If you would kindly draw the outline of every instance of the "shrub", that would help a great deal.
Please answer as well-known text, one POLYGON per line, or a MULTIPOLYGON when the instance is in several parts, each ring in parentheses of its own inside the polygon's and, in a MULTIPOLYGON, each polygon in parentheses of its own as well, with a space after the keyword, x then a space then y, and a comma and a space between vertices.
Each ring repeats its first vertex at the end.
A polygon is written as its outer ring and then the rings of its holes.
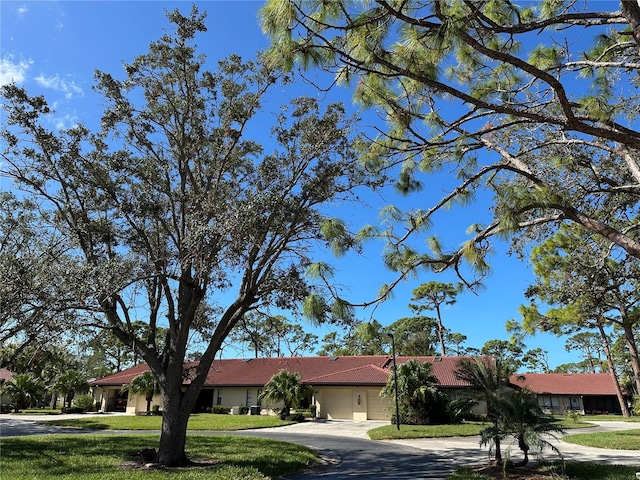
POLYGON ((92 396, 88 395, 82 395, 75 400, 73 407, 79 409, 84 413, 88 411, 94 411, 95 402, 92 396))
POLYGON ((249 413, 249 407, 247 406, 240 406, 239 409, 239 414, 241 415, 245 415, 249 413))
POLYGON ((64 407, 61 409, 61 413, 66 414, 82 413, 86 413, 86 410, 76 406, 72 406, 74 407, 64 407))
POLYGON ((299 412, 301 413, 296 413, 286 416, 285 420, 292 421, 300 423, 305 421, 305 417, 304 413, 299 412))
POLYGON ((154 404, 152 407, 152 415, 161 415, 160 406, 161 405, 154 404))
POLYGON ((565 414, 566 419, 571 421, 576 422, 580 420, 581 415, 578 411, 574 410, 567 410, 565 414))
POLYGON ((229 414, 230 412, 230 408, 226 406, 218 405, 214 405, 211 410, 213 414, 229 414))
POLYGON ((636 395, 633 397, 632 410, 634 415, 636 416, 640 416, 640 395, 636 395))
POLYGON ((309 408, 310 417, 313 418, 315 418, 316 417, 317 409, 316 405, 310 405, 309 408))

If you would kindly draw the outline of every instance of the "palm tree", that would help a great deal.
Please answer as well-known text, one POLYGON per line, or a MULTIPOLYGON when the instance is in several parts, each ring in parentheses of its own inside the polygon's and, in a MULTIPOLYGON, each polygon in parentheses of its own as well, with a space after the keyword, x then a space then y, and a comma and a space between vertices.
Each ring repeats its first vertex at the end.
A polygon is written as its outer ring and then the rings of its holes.
POLYGON ((151 371, 145 371, 145 372, 135 377, 130 384, 124 387, 123 390, 128 390, 133 393, 143 395, 147 403, 146 408, 146 414, 147 416, 151 414, 151 403, 155 395, 160 393, 159 384, 151 371))
POLYGON ((493 425, 485 429, 481 440, 482 445, 489 444, 495 448, 494 459, 496 464, 502 464, 501 446, 500 413, 501 406, 500 402, 501 396, 509 384, 509 373, 498 359, 464 358, 460 360, 454 373, 458 379, 464 381, 480 391, 482 399, 486 404, 487 411, 486 416, 493 425))
POLYGON ((529 460, 529 452, 532 446, 540 452, 547 448, 559 453, 556 447, 546 440, 544 435, 550 435, 554 438, 553 433, 562 433, 562 428, 552 416, 544 414, 538 405, 536 395, 526 390, 513 390, 505 392, 499 400, 500 419, 499 424, 500 432, 495 432, 503 438, 510 436, 515 439, 524 456, 521 462, 509 464, 515 467, 525 466, 529 460))
POLYGON ((72 401, 76 393, 87 393, 90 389, 86 375, 79 371, 74 369, 72 369, 65 372, 59 376, 52 387, 55 392, 62 394, 64 398, 63 407, 65 403, 68 408, 71 408, 72 401))
POLYGON ((476 358, 460 360, 455 373, 458 378, 479 389, 487 407, 487 418, 492 425, 482 430, 480 444, 487 445, 496 450, 494 460, 496 464, 502 464, 501 441, 512 436, 525 456, 520 463, 507 463, 508 466, 523 466, 527 464, 529 459, 528 453, 533 446, 540 452, 546 447, 558 452, 556 448, 545 439, 543 435, 563 431, 553 418, 544 414, 538 406, 536 396, 529 391, 520 389, 509 382, 510 371, 499 359, 485 360, 476 358))
POLYGON ((14 375, 13 380, 5 383, 3 388, 4 392, 12 398, 15 403, 15 413, 19 413, 20 409, 26 408, 33 402, 40 399, 44 391, 44 386, 43 382, 32 374, 28 373, 26 374, 18 374, 14 375))
POLYGON ((311 394, 312 390, 311 386, 300 384, 301 377, 300 373, 291 373, 285 370, 282 370, 274 375, 265 386, 259 398, 268 402, 278 402, 282 401, 284 405, 280 412, 280 418, 284 420, 290 413, 291 408, 298 405, 311 394))
MULTIPOLYGON (((446 403, 446 398, 436 386, 440 381, 432 374, 431 363, 422 363, 415 359, 413 359, 397 366, 397 376, 398 396, 400 404, 399 415, 402 423, 417 424, 440 423, 447 420, 446 403)), ((393 374, 390 374, 386 384, 381 391, 381 395, 390 398, 395 397, 395 380, 393 374)))

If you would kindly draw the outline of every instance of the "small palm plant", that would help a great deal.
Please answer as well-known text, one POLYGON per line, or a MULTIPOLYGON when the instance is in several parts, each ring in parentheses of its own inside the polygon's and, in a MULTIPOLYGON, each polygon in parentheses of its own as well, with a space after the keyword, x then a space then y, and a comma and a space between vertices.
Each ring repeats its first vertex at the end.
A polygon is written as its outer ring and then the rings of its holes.
POLYGON ((513 386, 508 380, 510 372, 499 360, 477 359, 462 359, 455 373, 458 378, 467 382, 480 391, 487 408, 487 418, 492 424, 481 431, 480 445, 487 445, 494 450, 495 455, 494 460, 496 464, 503 464, 501 449, 501 442, 510 437, 514 439, 525 457, 518 463, 507 462, 503 465, 518 467, 526 465, 529 460, 529 452, 532 447, 539 452, 546 448, 559 452, 549 441, 545 439, 545 435, 563 431, 554 418, 544 414, 538 405, 536 396, 530 392, 513 386))
POLYGON ((72 369, 68 370, 57 378, 53 386, 53 390, 62 394, 64 398, 64 404, 70 409, 76 393, 87 393, 90 389, 86 375, 77 370, 72 369))
POLYGON ((123 391, 127 390, 135 394, 139 394, 144 396, 147 403, 146 406, 146 414, 148 417, 151 413, 151 404, 154 396, 160 393, 159 385, 155 377, 151 371, 145 371, 145 372, 135 377, 127 386, 123 387, 123 391))
POLYGON ((14 375, 13 381, 9 381, 4 384, 3 389, 4 393, 11 397, 15 403, 15 413, 19 413, 21 409, 26 408, 33 402, 39 400, 42 396, 44 392, 44 386, 43 382, 32 374, 28 373, 26 374, 18 374, 14 375))
POLYGON ((455 374, 457 378, 467 383, 478 390, 487 407, 486 418, 492 425, 484 430, 483 438, 480 443, 491 445, 494 449, 494 460, 497 465, 502 464, 501 441, 502 437, 499 426, 500 414, 499 398, 508 384, 508 374, 499 360, 493 360, 474 358, 463 358, 458 364, 455 374))
POLYGON ((282 370, 274 375, 265 386, 260 396, 260 399, 269 402, 283 402, 284 406, 280 412, 280 418, 284 420, 290 415, 290 408, 299 406, 302 401, 310 395, 312 391, 312 386, 300 384, 301 376, 299 373, 291 373, 285 370, 282 370))
MULTIPOLYGON (((554 433, 562 433, 562 428, 554 417, 544 414, 538 405, 537 398, 534 394, 526 390, 513 390, 504 392, 502 396, 498 399, 496 407, 500 413, 499 426, 499 431, 495 433, 503 438, 512 437, 524 455, 522 461, 510 463, 509 466, 522 467, 528 464, 530 450, 541 452, 546 448, 558 453, 558 449, 546 439, 555 438, 554 433)), ((488 435, 489 440, 493 435, 488 435)))

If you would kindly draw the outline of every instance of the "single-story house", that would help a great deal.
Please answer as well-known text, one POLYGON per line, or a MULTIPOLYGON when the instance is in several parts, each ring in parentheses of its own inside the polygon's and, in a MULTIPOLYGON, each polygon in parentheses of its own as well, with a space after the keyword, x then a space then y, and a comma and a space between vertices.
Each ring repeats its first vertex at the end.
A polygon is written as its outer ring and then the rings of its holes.
MULTIPOLYGON (((195 411, 209 412, 214 405, 233 406, 259 406, 263 412, 277 406, 260 405, 258 398, 264 386, 272 376, 282 370, 300 373, 302 383, 313 386, 313 394, 308 403, 316 406, 316 416, 327 419, 348 419, 361 420, 378 419, 389 420, 393 411, 393 402, 379 395, 392 370, 392 359, 387 356, 343 356, 335 357, 324 356, 318 357, 263 358, 251 359, 220 359, 214 361, 195 407, 195 411)), ((104 411, 121 410, 134 414, 146 410, 146 400, 138 395, 128 395, 122 392, 122 387, 149 368, 142 364, 92 382, 95 397, 104 411)), ((469 385, 457 379, 454 372, 461 357, 398 357, 396 363, 400 364, 414 358, 432 364, 432 372, 439 381, 439 387, 454 397, 469 389, 469 385)), ((197 364, 192 362, 184 364, 187 369, 197 364)), ((153 403, 161 405, 160 397, 154 399, 153 403)))
POLYGON ((570 374, 556 373, 526 373, 511 376, 510 381, 519 387, 526 388, 537 395, 539 406, 547 413, 562 414, 568 411, 575 411, 581 414, 615 413, 620 414, 621 410, 616 393, 614 381, 609 373, 574 373, 570 374))

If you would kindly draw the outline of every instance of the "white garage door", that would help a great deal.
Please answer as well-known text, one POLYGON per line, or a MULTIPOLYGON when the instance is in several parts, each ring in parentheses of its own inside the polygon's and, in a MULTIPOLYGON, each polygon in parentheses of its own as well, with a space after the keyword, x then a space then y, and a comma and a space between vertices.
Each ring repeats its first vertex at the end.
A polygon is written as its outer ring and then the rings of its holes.
POLYGON ((330 389, 328 390, 323 390, 322 393, 321 415, 329 419, 353 419, 353 395, 351 389, 330 389))
POLYGON ((379 396, 379 390, 367 390, 367 420, 390 420, 391 416, 391 402, 386 398, 379 396))

